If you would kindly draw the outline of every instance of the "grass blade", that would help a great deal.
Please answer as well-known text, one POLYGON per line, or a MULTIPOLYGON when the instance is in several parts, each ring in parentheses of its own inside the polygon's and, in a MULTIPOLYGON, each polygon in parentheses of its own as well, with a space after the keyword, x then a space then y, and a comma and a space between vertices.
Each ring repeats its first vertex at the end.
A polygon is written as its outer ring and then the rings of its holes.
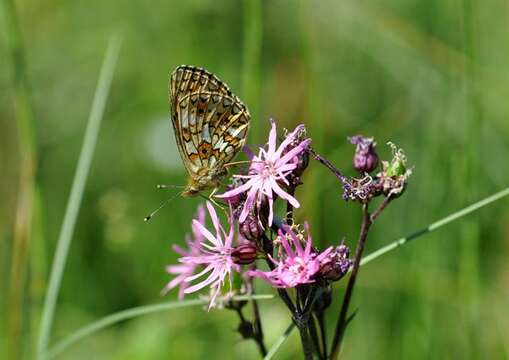
MULTIPOLYGON (((121 321, 157 312, 186 307, 204 305, 208 304, 209 300, 205 299, 194 299, 192 300, 178 301, 142 306, 124 310, 107 316, 96 321, 79 329, 52 347, 48 353, 48 358, 52 358, 56 356, 71 345, 84 338, 96 332, 121 321)), ((244 300, 260 300, 273 299, 274 295, 266 294, 268 295, 238 296, 234 297, 233 300, 243 301, 244 300)))
POLYGON ((65 265, 77 217, 97 140, 99 130, 119 53, 121 44, 120 36, 111 37, 102 66, 88 121, 84 139, 64 217, 58 240, 50 275, 49 283, 44 304, 37 347, 37 359, 44 359, 50 336, 59 291, 65 265))
POLYGON ((264 360, 268 360, 272 358, 278 350, 283 343, 284 343, 291 333, 295 327, 295 324, 292 322, 282 335, 270 349, 266 356, 265 355, 264 360))
POLYGON ((403 237, 383 247, 364 257, 361 261, 361 265, 364 265, 392 250, 413 240, 421 236, 431 232, 439 228, 473 212, 498 200, 508 195, 509 195, 509 187, 508 187, 469 206, 447 216, 405 237, 403 237))

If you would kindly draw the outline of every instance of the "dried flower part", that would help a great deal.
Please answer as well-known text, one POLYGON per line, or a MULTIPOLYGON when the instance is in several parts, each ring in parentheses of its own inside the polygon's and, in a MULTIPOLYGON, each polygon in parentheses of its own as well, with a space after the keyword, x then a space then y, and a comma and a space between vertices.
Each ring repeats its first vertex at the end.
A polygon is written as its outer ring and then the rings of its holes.
POLYGON ((366 203, 374 197, 380 195, 380 184, 369 175, 367 175, 361 179, 354 178, 348 179, 343 180, 343 199, 347 201, 349 200, 358 201, 362 203, 366 203))
POLYGON ((394 143, 389 142, 388 144, 392 149, 393 157, 391 161, 382 161, 382 171, 377 176, 377 180, 380 191, 384 193, 387 197, 391 196, 396 197, 401 195, 406 187, 408 180, 412 173, 412 170, 407 168, 407 159, 402 149, 397 147, 394 143))
POLYGON ((346 245, 342 244, 331 251, 326 258, 322 261, 320 271, 320 275, 326 279, 332 281, 338 281, 347 273, 353 262, 349 257, 349 249, 346 245))
POLYGON ((234 248, 231 254, 232 259, 235 264, 240 265, 245 265, 253 263, 257 257, 257 247, 253 244, 247 243, 238 246, 234 248))
POLYGON ((357 135, 348 138, 351 144, 356 145, 356 149, 353 160, 353 166, 358 172, 362 174, 369 173, 376 169, 379 163, 379 158, 375 150, 376 142, 374 142, 374 138, 366 138, 361 135, 357 135))
POLYGON ((246 239, 253 242, 259 240, 262 236, 264 232, 264 225, 260 221, 260 217, 256 216, 253 211, 247 216, 246 220, 239 224, 239 233, 246 239))

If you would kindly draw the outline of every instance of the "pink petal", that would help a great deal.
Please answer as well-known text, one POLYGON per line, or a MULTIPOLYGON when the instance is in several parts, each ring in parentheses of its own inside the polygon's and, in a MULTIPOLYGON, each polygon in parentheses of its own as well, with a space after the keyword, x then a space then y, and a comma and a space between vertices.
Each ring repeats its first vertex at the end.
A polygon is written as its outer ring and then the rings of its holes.
POLYGON ((267 155, 268 157, 272 157, 275 151, 276 147, 277 134, 275 122, 271 119, 271 129, 269 134, 268 147, 267 155))
POLYGON ((286 163, 294 157, 301 152, 308 146, 311 141, 311 139, 305 139, 298 145, 292 149, 287 153, 276 161, 275 166, 277 167, 285 163, 286 163))
POLYGON ((279 196, 283 199, 289 202, 293 207, 297 208, 301 207, 298 201, 293 197, 282 189, 273 178, 269 178, 272 186, 272 190, 279 196))
POLYGON ((220 225, 218 217, 216 212, 210 201, 207 201, 206 204, 208 211, 213 223, 214 227, 216 230, 216 236, 218 239, 219 235, 219 229, 220 225))
POLYGON ((197 274, 190 276, 185 279, 186 282, 190 282, 202 276, 208 272, 214 267, 213 264, 208 264, 202 271, 197 274))
POLYGON ((252 179, 241 185, 237 187, 222 194, 215 195, 215 197, 222 198, 226 198, 234 196, 246 191, 251 188, 252 184, 253 183, 255 179, 252 179))
POLYGON ((193 220, 193 224, 198 227, 201 233, 212 243, 218 247, 221 247, 222 245, 221 241, 217 238, 212 235, 212 233, 196 220, 193 220))

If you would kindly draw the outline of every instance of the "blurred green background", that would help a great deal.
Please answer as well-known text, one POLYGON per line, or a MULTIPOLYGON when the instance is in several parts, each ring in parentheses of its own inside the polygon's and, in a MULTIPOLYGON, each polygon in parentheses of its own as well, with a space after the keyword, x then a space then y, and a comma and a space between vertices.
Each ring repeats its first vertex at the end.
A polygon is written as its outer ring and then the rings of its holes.
MULTIPOLYGON (((22 348, 21 358, 32 358, 50 268, 102 60, 110 35, 121 30, 124 40, 63 279, 52 336, 52 344, 94 319, 130 307, 175 299, 175 291, 161 299, 159 292, 169 279, 163 267, 177 259, 169 246, 183 241, 199 199, 176 199, 148 225, 141 219, 169 195, 155 188, 156 183, 185 184, 185 172, 178 156, 169 122, 167 95, 168 73, 180 63, 205 67, 223 79, 248 106, 253 116, 249 144, 264 143, 270 116, 287 128, 305 122, 316 150, 350 175, 353 149, 345 137, 359 133, 376 137, 382 158, 391 156, 385 142, 390 140, 403 147, 415 169, 408 191, 382 215, 369 237, 367 253, 508 185, 509 181, 509 3, 499 0, 288 1, 214 1, 210 0, 166 1, 19 1, 15 3, 26 61, 26 82, 16 80, 23 69, 12 63, 9 0, 2 0, 0 60, 0 304, 4 320, 21 321, 22 333, 10 349, 22 348), (27 160, 22 149, 31 147, 19 117, 29 118, 33 112, 35 183, 32 226, 26 228, 26 256, 21 250, 21 268, 13 269, 17 243, 15 220, 18 195, 27 160), (19 83, 29 85, 29 103, 23 105, 24 96, 19 83)), ((360 309, 347 334, 343 354, 348 359, 509 358, 509 210, 504 200, 362 267, 353 306, 360 309)), ((237 319, 233 312, 212 311, 208 314, 196 307, 148 315, 101 331, 63 352, 60 359, 189 359, 258 358, 256 347, 236 334, 237 319)), ((297 195, 302 203, 297 219, 308 219, 315 241, 324 246, 345 237, 352 247, 358 232, 360 212, 356 204, 342 202, 337 182, 320 164, 312 163, 297 195)), ((270 346, 290 322, 287 311, 277 299, 260 302, 267 342, 270 346)), ((300 345, 295 331, 276 358, 291 359, 300 357, 300 345)), ((0 322, 0 358, 9 359, 7 338, 13 322, 0 322)), ((328 322, 332 328, 339 303, 335 303, 328 322)))

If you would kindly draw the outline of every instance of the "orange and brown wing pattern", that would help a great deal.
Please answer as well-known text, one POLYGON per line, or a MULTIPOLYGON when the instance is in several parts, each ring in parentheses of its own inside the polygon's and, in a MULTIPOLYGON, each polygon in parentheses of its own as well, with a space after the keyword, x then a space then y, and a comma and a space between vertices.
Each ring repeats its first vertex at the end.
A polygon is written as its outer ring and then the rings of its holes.
POLYGON ((184 96, 178 103, 177 110, 177 130, 178 142, 182 143, 181 152, 184 163, 191 176, 203 176, 209 173, 220 173, 225 164, 231 161, 244 145, 249 127, 249 114, 243 105, 230 96, 207 92, 199 92, 184 96))
POLYGON ((214 185, 212 181, 225 172, 225 165, 231 161, 244 145, 248 132, 250 116, 246 107, 230 90, 227 85, 210 72, 196 67, 183 65, 176 68, 171 75, 169 85, 172 123, 174 128, 178 148, 185 166, 192 180, 204 186, 209 182, 210 187, 214 185))

